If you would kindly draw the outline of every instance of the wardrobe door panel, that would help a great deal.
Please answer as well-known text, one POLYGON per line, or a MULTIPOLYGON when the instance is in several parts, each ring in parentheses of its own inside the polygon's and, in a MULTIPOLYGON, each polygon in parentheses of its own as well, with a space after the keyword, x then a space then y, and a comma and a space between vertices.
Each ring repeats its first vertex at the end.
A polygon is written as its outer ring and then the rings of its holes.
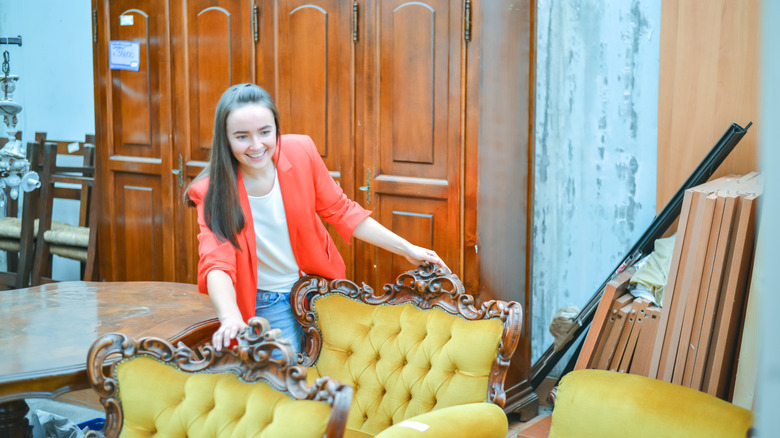
MULTIPOLYGON (((367 29, 366 66, 376 65, 376 71, 366 71, 365 101, 368 118, 364 139, 364 172, 371 175, 370 191, 362 201, 375 211, 375 219, 393 231, 416 244, 434 249, 457 274, 459 268, 462 242, 461 231, 461 81, 460 64, 463 49, 461 34, 462 11, 460 2, 442 0, 416 1, 390 0, 376 3, 375 9, 369 10, 365 22, 377 24, 367 29), (419 229, 423 216, 433 231, 423 239, 419 229)), ((364 275, 377 288, 384 279, 392 279, 404 270, 412 268, 407 261, 386 251, 369 249, 360 265, 365 268, 364 275)))
POLYGON ((163 270, 164 255, 162 250, 164 237, 163 210, 160 179, 155 177, 140 175, 136 173, 117 172, 115 176, 114 193, 116 216, 122 218, 122 227, 126 232, 120 232, 115 236, 117 260, 133 261, 117 264, 116 275, 124 281, 143 281, 151 279, 161 279, 165 277, 163 270))
POLYGON ((114 155, 160 158, 160 145, 154 137, 160 127, 158 122, 160 109, 155 94, 159 89, 161 71, 156 52, 160 47, 155 38, 164 24, 154 15, 157 11, 156 5, 151 4, 146 7, 135 2, 126 1, 112 3, 112 18, 110 40, 128 41, 140 43, 140 63, 138 71, 122 70, 112 70, 112 79, 111 86, 114 132, 114 155))
POLYGON ((189 86, 189 117, 192 136, 189 153, 189 161, 199 161, 204 162, 209 160, 213 131, 215 109, 221 94, 232 85, 251 81, 252 46, 253 46, 250 14, 252 7, 242 0, 197 0, 186 2, 186 52, 188 56, 186 73, 189 86))
MULTIPOLYGON (((276 9, 275 21, 278 26, 276 45, 278 49, 274 56, 277 82, 271 91, 279 110, 282 133, 308 134, 315 143, 320 154, 334 179, 351 199, 354 194, 354 139, 353 135, 354 63, 352 31, 352 2, 341 0, 279 0, 276 9)), ((328 224, 328 229, 347 265, 347 276, 353 276, 353 250, 328 224)), ((272 8, 264 8, 263 13, 269 13, 272 8)))
POLYGON ((172 187, 170 172, 172 146, 171 135, 171 103, 169 49, 169 2, 146 0, 105 0, 96 3, 97 33, 97 94, 102 102, 99 106, 97 159, 101 212, 99 224, 101 264, 101 276, 111 281, 143 280, 174 281, 174 233, 163 233, 160 227, 174 221, 171 207, 172 187), (109 64, 111 41, 129 41, 140 45, 140 58, 137 71, 112 68, 109 64))

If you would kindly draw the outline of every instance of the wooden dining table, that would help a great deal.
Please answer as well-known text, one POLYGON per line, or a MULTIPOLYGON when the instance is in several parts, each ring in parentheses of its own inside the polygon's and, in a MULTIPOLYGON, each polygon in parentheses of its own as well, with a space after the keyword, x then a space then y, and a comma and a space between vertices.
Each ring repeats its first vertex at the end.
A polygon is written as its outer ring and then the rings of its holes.
POLYGON ((87 350, 98 337, 111 332, 121 332, 133 337, 153 336, 165 339, 175 344, 181 341, 188 345, 198 345, 206 340, 218 325, 215 311, 208 296, 199 293, 196 285, 158 282, 61 282, 23 289, 0 291, 0 431, 4 437, 25 436, 29 427, 25 416, 29 409, 24 398, 52 398, 71 391, 90 388, 86 367, 87 350))

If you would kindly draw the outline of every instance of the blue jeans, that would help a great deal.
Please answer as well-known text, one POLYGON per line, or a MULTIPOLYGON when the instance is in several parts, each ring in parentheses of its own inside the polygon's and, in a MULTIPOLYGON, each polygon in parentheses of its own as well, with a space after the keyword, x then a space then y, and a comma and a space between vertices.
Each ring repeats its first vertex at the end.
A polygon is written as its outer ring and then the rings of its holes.
MULTIPOLYGON (((271 328, 280 329, 282 337, 291 340, 293 349, 296 353, 300 352, 302 335, 301 327, 295 318, 292 312, 290 302, 290 292, 271 292, 258 289, 255 315, 266 319, 270 324, 271 328)), ((278 357, 275 353, 273 357, 278 357)))

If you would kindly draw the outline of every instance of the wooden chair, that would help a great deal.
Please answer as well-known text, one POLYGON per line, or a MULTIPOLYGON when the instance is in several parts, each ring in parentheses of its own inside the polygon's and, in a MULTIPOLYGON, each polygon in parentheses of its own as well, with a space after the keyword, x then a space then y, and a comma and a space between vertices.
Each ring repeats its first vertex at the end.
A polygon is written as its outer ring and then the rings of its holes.
POLYGON ((424 431, 421 435, 433 437, 506 437, 509 422, 502 408, 505 402, 504 378, 521 334, 522 308, 517 302, 489 301, 476 308, 473 296, 467 294, 457 276, 424 264, 416 270, 404 273, 377 293, 367 286, 359 287, 351 281, 340 279, 329 281, 321 277, 307 276, 297 282, 291 293, 292 310, 303 329, 302 365, 309 367, 310 376, 330 376, 354 387, 355 392, 347 427, 349 436, 383 437, 408 436, 424 431))
POLYGON ((272 330, 264 318, 251 318, 247 329, 238 338, 238 346, 218 352, 209 345, 203 349, 204 359, 197 359, 190 348, 181 343, 176 347, 161 339, 153 338, 132 339, 122 334, 112 333, 99 338, 88 351, 87 372, 92 386, 99 395, 106 412, 106 421, 102 432, 88 432, 87 437, 108 436, 149 436, 157 434, 169 437, 202 436, 252 436, 343 437, 353 389, 328 377, 318 378, 312 385, 306 384, 307 370, 297 365, 295 355, 288 341, 277 339, 278 330, 272 330))
POLYGON ((51 270, 52 254, 81 262, 81 278, 87 281, 97 281, 98 277, 96 240, 97 234, 95 205, 92 201, 95 171, 95 135, 87 135, 85 142, 47 141, 45 133, 36 133, 36 143, 41 146, 42 154, 39 174, 42 184, 39 195, 38 210, 39 226, 36 233, 35 253, 31 273, 31 285, 38 285, 45 282, 51 282, 51 270), (80 211, 77 225, 61 223, 52 221, 52 210, 55 199, 71 199, 79 201, 80 211), (57 156, 77 154, 83 156, 83 164, 79 166, 65 166, 57 163, 57 156), (79 145, 75 150, 71 151, 72 145, 79 145))
MULTIPOLYGON (((24 192, 20 190, 17 199, 13 199, 10 194, 10 187, 5 188, 5 216, 0 219, 0 249, 6 252, 7 268, 5 272, 0 272, 0 285, 9 288, 23 288, 29 286, 34 250, 34 242, 37 224, 34 220, 37 216, 37 210, 39 190, 24 192), (23 198, 21 218, 18 210, 19 198, 23 198)), ((26 157, 29 163, 31 171, 39 172, 39 149, 37 143, 29 142, 26 157)), ((0 149, 7 143, 7 139, 3 138, 0 141, 0 149)), ((17 131, 17 141, 22 136, 17 131)))

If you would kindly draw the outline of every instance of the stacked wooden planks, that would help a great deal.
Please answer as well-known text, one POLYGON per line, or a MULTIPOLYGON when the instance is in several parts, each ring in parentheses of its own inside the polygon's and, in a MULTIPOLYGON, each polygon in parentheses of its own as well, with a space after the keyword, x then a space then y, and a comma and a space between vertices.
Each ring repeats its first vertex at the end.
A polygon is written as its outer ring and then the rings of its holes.
POLYGON ((591 327, 585 340, 575 369, 585 368, 602 369, 646 375, 650 357, 650 350, 654 341, 661 309, 644 298, 636 298, 628 291, 629 281, 635 270, 632 266, 623 271, 607 284, 593 319, 591 327))
POLYGON ((639 374, 690 387, 728 400, 742 326, 743 309, 746 300, 756 232, 757 203, 762 191, 761 176, 755 172, 742 176, 729 176, 710 181, 686 191, 679 220, 665 294, 661 308, 634 297, 627 290, 633 270, 627 269, 613 279, 603 294, 575 368, 596 368, 639 374))

